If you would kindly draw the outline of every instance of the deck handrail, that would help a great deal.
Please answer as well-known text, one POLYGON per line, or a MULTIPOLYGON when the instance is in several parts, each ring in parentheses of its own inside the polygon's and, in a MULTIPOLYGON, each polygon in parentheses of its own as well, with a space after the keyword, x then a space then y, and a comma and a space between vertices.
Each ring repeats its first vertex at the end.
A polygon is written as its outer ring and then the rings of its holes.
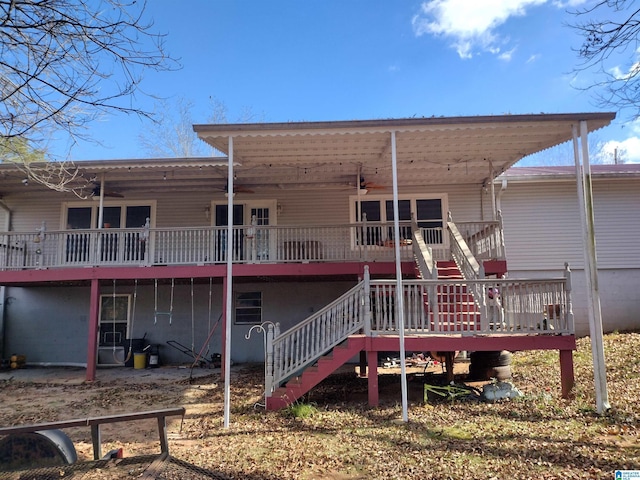
POLYGON ((479 279, 484 278, 484 273, 482 265, 477 260, 463 237, 458 229, 457 225, 452 220, 447 223, 450 234, 451 248, 451 254, 459 269, 464 278, 469 279, 479 279))
POLYGON ((366 280, 363 280, 331 303, 287 331, 280 333, 277 325, 273 340, 267 342, 267 359, 272 358, 273 365, 267 365, 268 385, 279 386, 284 380, 313 362, 319 357, 341 343, 350 335, 362 329, 365 323, 365 288, 366 280))
POLYGON ((496 221, 482 221, 476 222, 472 221, 456 222, 457 229, 469 247, 475 258, 482 260, 503 260, 506 258, 501 213, 498 212, 496 221))
MULTIPOLYGON (((422 335, 453 333, 473 335, 526 333, 545 334, 574 334, 570 273, 567 267, 563 278, 531 279, 424 280, 403 280, 405 334, 422 335), (464 299, 465 291, 483 292, 485 311, 470 306, 464 299), (431 297, 436 294, 438 310, 433 310, 431 297)), ((395 280, 371 280, 371 291, 372 317, 370 329, 372 337, 397 331, 395 300, 397 285, 395 280)))
MULTIPOLYGON (((199 265, 226 263, 226 227, 203 226, 199 227, 159 227, 52 230, 41 229, 33 232, 0 232, 0 266, 1 270, 106 266, 199 265)), ((367 222, 353 224, 261 226, 250 225, 234 226, 232 242, 234 253, 233 263, 277 263, 393 261, 395 253, 390 222, 367 222)), ((403 239, 401 245, 402 261, 412 260, 411 240, 403 239)), ((411 222, 402 222, 402 232, 410 238, 411 222)), ((429 236, 435 239, 443 237, 435 231, 429 236)), ((422 233, 431 233, 429 228, 422 233)))
MULTIPOLYGON (((570 272, 567 266, 564 277, 541 279, 492 279, 458 280, 428 279, 403 281, 403 295, 405 334, 421 336, 450 334, 463 335, 571 335, 575 334, 571 298, 571 281, 570 272), (485 311, 480 310, 464 300, 466 291, 483 292, 485 311)), ((266 361, 267 365, 267 395, 293 375, 312 363, 361 329, 366 336, 395 335, 398 331, 396 306, 397 284, 396 280, 369 280, 366 274, 365 279, 321 310, 285 332, 279 332, 279 325, 267 339, 266 361)))
POLYGON ((414 256, 419 270, 423 278, 434 278, 434 271, 437 278, 437 272, 431 249, 424 240, 423 235, 416 222, 412 223, 412 243, 414 256))

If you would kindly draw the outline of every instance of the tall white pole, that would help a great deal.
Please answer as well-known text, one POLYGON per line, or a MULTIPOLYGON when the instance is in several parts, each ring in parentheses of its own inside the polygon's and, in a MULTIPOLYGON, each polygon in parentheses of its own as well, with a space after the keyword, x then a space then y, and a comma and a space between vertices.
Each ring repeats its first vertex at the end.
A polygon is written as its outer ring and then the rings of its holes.
POLYGON ((100 183, 99 208, 98 213, 98 229, 103 229, 104 213, 104 203, 105 181, 105 174, 101 172, 100 183))
POLYGON ((586 280, 587 286, 587 303, 593 362, 597 412, 602 414, 611 408, 608 399, 604 350, 602 319, 598 280, 594 222, 593 199, 587 137, 588 133, 586 121, 580 121, 580 133, 582 160, 582 166, 580 162, 580 151, 578 147, 578 135, 577 126, 573 126, 573 135, 574 157, 576 169, 576 176, 583 240, 583 248, 586 280))
POLYGON ((398 324, 399 336, 399 347, 401 372, 402 417, 404 422, 408 422, 408 409, 407 388, 405 346, 404 297, 400 251, 400 238, 399 217, 398 194, 397 163, 396 140, 396 132, 392 130, 391 135, 392 168, 393 182, 394 233, 394 239, 396 274, 396 316, 398 324))
POLYGON ((228 215, 226 245, 227 261, 226 278, 226 318, 224 372, 224 428, 228 428, 230 421, 230 378, 231 356, 231 337, 232 315, 232 275, 233 243, 232 239, 233 229, 233 206, 234 188, 233 181, 234 177, 233 172, 233 137, 229 137, 227 194, 228 202, 228 215))

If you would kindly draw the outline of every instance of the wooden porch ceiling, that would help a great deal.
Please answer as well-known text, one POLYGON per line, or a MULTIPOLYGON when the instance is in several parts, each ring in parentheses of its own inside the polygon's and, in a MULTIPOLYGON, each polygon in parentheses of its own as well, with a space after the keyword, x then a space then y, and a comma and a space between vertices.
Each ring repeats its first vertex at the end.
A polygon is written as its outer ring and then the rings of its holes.
POLYGON ((568 141, 572 138, 572 126, 586 119, 590 132, 608 125, 615 117, 615 113, 585 113, 581 114, 554 114, 418 118, 391 120, 246 124, 195 125, 194 129, 200 138, 224 154, 229 154, 229 137, 233 137, 234 161, 239 163, 238 175, 244 185, 256 187, 267 184, 284 186, 293 185, 355 185, 359 170, 366 181, 390 187, 392 179, 391 164, 391 132, 395 130, 399 185, 405 186, 439 184, 481 184, 492 176, 498 175, 524 157, 568 141))

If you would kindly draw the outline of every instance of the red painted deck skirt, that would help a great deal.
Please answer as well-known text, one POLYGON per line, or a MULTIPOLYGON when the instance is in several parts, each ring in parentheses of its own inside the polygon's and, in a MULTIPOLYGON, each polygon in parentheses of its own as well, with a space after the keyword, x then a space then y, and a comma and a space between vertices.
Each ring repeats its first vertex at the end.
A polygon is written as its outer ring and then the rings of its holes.
MULTIPOLYGON (((405 347, 407 351, 500 351, 559 350, 562 396, 567 398, 574 385, 573 352, 576 348, 576 339, 574 335, 530 335, 526 334, 465 336, 453 334, 450 335, 405 336, 405 347)), ((301 376, 291 380, 285 385, 276 389, 267 401, 267 408, 274 410, 286 406, 312 388, 343 364, 347 359, 352 358, 360 352, 366 352, 368 367, 368 398, 370 406, 377 406, 379 402, 377 362, 378 352, 399 351, 399 340, 397 336, 381 336, 369 337, 362 335, 352 335, 346 342, 335 349, 340 349, 338 354, 332 353, 318 360, 317 364, 307 368, 301 376)))

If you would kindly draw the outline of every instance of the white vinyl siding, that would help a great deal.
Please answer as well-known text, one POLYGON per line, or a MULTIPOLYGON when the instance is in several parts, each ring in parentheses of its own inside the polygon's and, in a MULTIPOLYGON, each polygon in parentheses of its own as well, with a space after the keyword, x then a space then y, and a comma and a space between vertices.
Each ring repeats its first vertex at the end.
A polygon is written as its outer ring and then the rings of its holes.
MULTIPOLYGON (((517 183, 509 183, 502 199, 502 212, 504 220, 504 232, 509 270, 526 271, 552 270, 561 271, 565 262, 575 269, 582 269, 584 265, 582 230, 575 182, 517 183)), ((634 240, 640 238, 640 191, 637 187, 637 182, 595 179, 593 188, 597 256, 599 269, 624 268, 640 268, 640 243, 634 240)))
MULTIPOLYGON (((250 204, 257 200, 272 200, 277 207, 277 224, 283 226, 302 225, 348 225, 352 220, 351 198, 355 192, 353 187, 312 190, 299 188, 264 190, 254 193, 238 193, 234 199, 236 203, 250 204)), ((138 193, 124 192, 125 199, 107 199, 104 205, 125 204, 155 204, 152 226, 159 228, 208 226, 212 224, 213 213, 211 209, 212 203, 225 203, 226 199, 221 191, 201 192, 170 192, 138 193)), ((57 230, 64 224, 63 205, 98 207, 98 199, 79 200, 74 196, 51 192, 47 194, 6 197, 5 202, 11 210, 11 231, 34 232, 45 220, 48 230, 57 230)), ((455 221, 481 221, 481 205, 485 206, 485 220, 490 219, 490 195, 483 193, 480 185, 447 186, 446 204, 442 204, 444 212, 451 210, 455 221)), ((400 191, 402 196, 416 198, 430 198, 443 195, 444 187, 430 186, 415 190, 400 191)), ((391 196, 391 192, 383 191, 386 196, 391 196)), ((364 200, 374 195, 364 195, 364 200)))

